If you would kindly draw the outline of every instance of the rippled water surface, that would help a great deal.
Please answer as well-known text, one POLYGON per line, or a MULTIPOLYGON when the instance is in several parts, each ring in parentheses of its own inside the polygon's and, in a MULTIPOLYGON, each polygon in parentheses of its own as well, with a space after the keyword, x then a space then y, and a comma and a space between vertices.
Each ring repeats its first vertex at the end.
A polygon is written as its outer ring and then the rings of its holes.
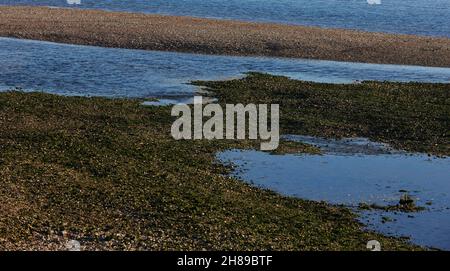
POLYGON ((312 60, 246 57, 217 56, 107 48, 60 44, 45 42, 0 38, 0 91, 17 87, 27 90, 40 90, 56 94, 119 97, 138 97, 191 96, 196 89, 187 83, 193 80, 225 79, 241 76, 243 72, 258 71, 289 76, 293 78, 321 82, 349 83, 355 80, 419 81, 428 82, 450 82, 450 68, 434 68, 411 66, 365 64, 312 60))
POLYGON ((218 154, 218 159, 226 163, 232 163, 238 166, 234 175, 257 186, 274 190, 282 194, 312 200, 322 200, 336 204, 344 204, 360 212, 362 221, 370 228, 391 235, 409 237, 418 244, 450 250, 450 158, 436 158, 421 154, 410 154, 394 150, 387 145, 371 142, 366 139, 330 140, 308 137, 294 136, 289 139, 316 145, 322 149, 324 155, 308 155, 304 154, 274 155, 258 151, 231 150, 218 154), (384 206, 397 204, 401 196, 406 193, 415 198, 417 206, 425 207, 424 211, 412 213, 376 211, 359 211, 356 207, 359 203, 376 204, 384 206))
POLYGON ((224 0, 110 0, 106 1, 92 0, 81 0, 81 5, 69 5, 66 0, 0 0, 0 5, 33 5, 98 9, 179 15, 247 20, 252 21, 265 21, 307 25, 335 28, 345 28, 397 33, 417 34, 450 37, 450 1, 446 0, 380 0, 381 4, 377 5, 369 5, 368 2, 378 2, 365 0, 224 0))

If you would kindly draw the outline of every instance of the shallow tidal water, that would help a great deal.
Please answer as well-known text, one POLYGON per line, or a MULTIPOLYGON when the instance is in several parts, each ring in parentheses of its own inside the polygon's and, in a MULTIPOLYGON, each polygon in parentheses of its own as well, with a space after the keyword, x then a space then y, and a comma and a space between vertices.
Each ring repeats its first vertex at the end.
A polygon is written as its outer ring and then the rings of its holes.
POLYGON ((100 9, 118 11, 138 12, 203 17, 244 20, 249 21, 274 22, 315 26, 330 28, 339 28, 356 29, 369 31, 414 34, 450 37, 450 1, 446 0, 229 0, 225 1, 221 0, 112 0, 105 1, 91 0, 79 0, 81 5, 70 5, 67 0, 0 0, 0 5, 31 5, 61 7, 70 7, 86 9, 100 9))
POLYGON ((61 44, 46 42, 5 38, 0 38, 0 90, 9 90, 17 87, 27 91, 42 91, 63 95, 146 98, 151 97, 161 97, 182 100, 193 95, 198 88, 188 84, 192 80, 222 80, 240 77, 247 71, 260 71, 310 81, 334 83, 350 83, 357 80, 441 82, 450 82, 450 68, 439 68, 412 66, 370 64, 329 61, 277 58, 220 56, 123 49, 61 44))
POLYGON ((412 242, 422 245, 446 250, 450 250, 450 158, 442 158, 430 157, 424 154, 413 154, 395 150, 386 145, 359 138, 355 139, 333 140, 301 136, 288 136, 287 139, 314 145, 322 149, 323 155, 294 154, 278 155, 252 150, 230 150, 217 154, 218 159, 225 163, 231 163, 237 166, 233 175, 256 186, 273 190, 284 195, 348 206, 360 214, 360 220, 369 228, 389 235, 410 237, 412 242), (413 197, 418 206, 425 207, 424 211, 410 213, 374 210, 364 211, 357 209, 358 203, 376 204, 384 206, 397 204, 401 196, 406 193, 413 197))
MULTIPOLYGON (((0 90, 19 88, 28 91, 40 90, 51 93, 64 95, 143 98, 150 97, 165 97, 159 102, 147 102, 148 105, 165 105, 188 100, 197 89, 187 83, 192 80, 221 80, 243 76, 243 72, 256 71, 288 76, 297 79, 320 82, 337 83, 350 83, 357 80, 441 82, 450 82, 450 69, 409 66, 350 63, 330 61, 252 57, 213 56, 190 54, 94 47, 0 38, 0 90)), ((325 155, 274 155, 257 151, 231 150, 218 154, 218 159, 226 163, 231 162, 239 167, 234 175, 255 185, 274 190, 285 195, 346 205, 360 213, 360 219, 369 228, 389 235, 410 237, 412 241, 418 244, 450 250, 450 159, 429 157, 422 154, 411 154, 395 150, 386 145, 361 139, 337 141, 310 137, 290 136, 290 140, 296 140, 319 146, 325 155), (403 193, 411 194, 425 210, 415 213, 387 212, 378 210, 362 211, 355 207, 360 203, 374 203, 382 205, 396 204, 403 193)), ((366 0, 208 0, 119 0, 113 1, 81 0, 81 5, 70 5, 64 0, 0 0, 0 5, 33 5, 153 13, 307 25, 331 28, 343 28, 385 32, 450 37, 450 0, 381 0, 381 5, 369 5, 366 0)))

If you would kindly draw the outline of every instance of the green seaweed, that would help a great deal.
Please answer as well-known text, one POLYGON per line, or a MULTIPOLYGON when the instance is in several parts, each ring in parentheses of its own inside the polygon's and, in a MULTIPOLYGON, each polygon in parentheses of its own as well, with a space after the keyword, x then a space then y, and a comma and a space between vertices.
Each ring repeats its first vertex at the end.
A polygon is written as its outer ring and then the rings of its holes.
MULTIPOLYGON (((170 107, 144 107, 140 100, 68 97, 38 93, 7 92, 0 94, 0 250, 27 249, 65 249, 65 240, 75 239, 81 242, 82 249, 122 250, 366 250, 366 241, 375 239, 381 242, 384 250, 416 250, 423 249, 402 240, 363 230, 355 215, 349 209, 324 203, 284 197, 273 192, 253 187, 226 175, 230 169, 216 161, 215 153, 230 148, 253 148, 255 142, 219 140, 174 141, 170 134, 170 127, 174 119, 170 114, 170 107)), ((287 79, 262 76, 264 80, 279 82, 279 91, 287 79)), ((243 82, 256 80, 262 75, 253 75, 242 81, 231 81, 230 85, 239 85, 243 82)), ((257 91, 241 93, 253 100, 249 95, 257 91)), ((275 100, 268 97, 262 101, 271 102, 275 100)))
POLYGON ((280 126, 282 134, 296 134, 318 136, 331 138, 354 137, 366 137, 372 140, 387 143, 397 148, 415 152, 422 152, 438 155, 450 156, 450 84, 410 83, 375 82, 370 81, 352 84, 330 84, 309 82, 290 79, 286 77, 257 73, 248 73, 246 78, 226 81, 196 81, 192 84, 206 87, 210 94, 218 98, 222 103, 243 104, 253 103, 280 104, 280 126))

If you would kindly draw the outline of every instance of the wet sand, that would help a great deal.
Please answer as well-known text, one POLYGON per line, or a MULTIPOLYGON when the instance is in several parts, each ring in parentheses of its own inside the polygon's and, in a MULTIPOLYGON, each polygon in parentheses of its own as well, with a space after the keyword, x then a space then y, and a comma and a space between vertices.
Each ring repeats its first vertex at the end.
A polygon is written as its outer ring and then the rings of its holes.
POLYGON ((262 23, 257 23, 184 17, 92 10, 64 9, 33 7, 5 7, 0 7, 0 36, 50 41, 56 42, 111 47, 213 54, 287 57, 390 64, 400 64, 445 67, 450 67, 450 39, 446 38, 425 37, 379 33, 371 33, 359 31, 262 23))

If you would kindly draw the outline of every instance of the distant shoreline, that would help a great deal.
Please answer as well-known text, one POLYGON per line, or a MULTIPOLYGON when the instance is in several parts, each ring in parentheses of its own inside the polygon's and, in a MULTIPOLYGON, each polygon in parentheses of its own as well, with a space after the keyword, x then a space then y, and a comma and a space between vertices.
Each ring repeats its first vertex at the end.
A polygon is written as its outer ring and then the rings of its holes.
POLYGON ((224 55, 285 57, 385 64, 394 64, 445 67, 450 67, 450 38, 427 37, 399 34, 371 33, 353 30, 335 29, 266 23, 256 23, 236 21, 122 12, 107 12, 109 11, 37 7, 16 7, 0 6, 0 36, 75 44, 122 48, 168 51, 224 55))

